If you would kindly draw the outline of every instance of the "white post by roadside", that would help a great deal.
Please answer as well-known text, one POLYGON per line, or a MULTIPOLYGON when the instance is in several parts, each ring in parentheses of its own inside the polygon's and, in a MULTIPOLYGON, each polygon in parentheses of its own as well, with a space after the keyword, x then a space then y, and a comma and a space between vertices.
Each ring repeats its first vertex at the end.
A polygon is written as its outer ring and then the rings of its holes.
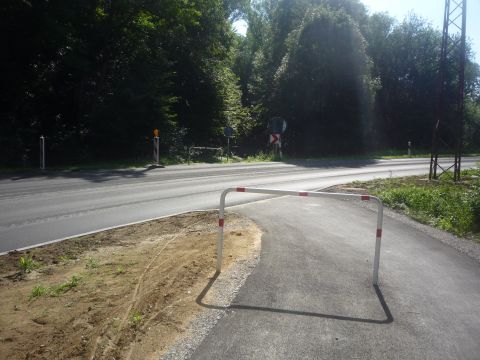
POLYGON ((159 165, 159 137, 154 137, 153 147, 154 145, 153 154, 153 159, 155 164, 158 165, 159 165))
POLYGON ((40 168, 41 170, 45 170, 46 166, 45 161, 45 138, 42 134, 42 136, 40 136, 40 168))
POLYGON ((408 156, 411 156, 412 151, 411 153, 411 148, 412 142, 410 141, 408 141, 408 156))
POLYGON ((159 165, 159 131, 158 129, 154 129, 153 132, 154 137, 153 138, 153 158, 154 164, 159 165))

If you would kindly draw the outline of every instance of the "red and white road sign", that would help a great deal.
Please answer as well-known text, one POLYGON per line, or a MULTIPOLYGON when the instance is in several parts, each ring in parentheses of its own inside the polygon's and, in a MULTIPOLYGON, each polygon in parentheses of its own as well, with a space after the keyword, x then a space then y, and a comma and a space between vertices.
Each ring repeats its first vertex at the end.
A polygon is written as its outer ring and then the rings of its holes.
POLYGON ((270 144, 280 144, 281 142, 281 135, 277 133, 278 134, 270 134, 270 144))

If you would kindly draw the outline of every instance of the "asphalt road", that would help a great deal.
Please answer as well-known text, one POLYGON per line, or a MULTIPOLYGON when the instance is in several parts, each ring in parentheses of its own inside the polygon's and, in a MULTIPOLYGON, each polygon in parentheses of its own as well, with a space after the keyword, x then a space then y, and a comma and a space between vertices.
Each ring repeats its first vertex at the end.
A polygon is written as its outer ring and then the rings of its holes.
MULTIPOLYGON (((355 180, 364 180, 379 177, 399 176, 428 173, 429 159, 404 159, 402 160, 312 161, 289 163, 269 163, 214 165, 171 166, 165 168, 80 172, 47 172, 42 175, 0 176, 0 253, 23 248, 108 228, 188 211, 218 208, 219 194, 225 188, 239 185, 271 188, 312 190, 355 180)), ((245 202, 262 198, 262 195, 230 196, 230 204, 245 202)), ((463 164, 465 168, 473 166, 480 158, 465 158, 463 164)), ((451 164, 450 160, 441 160, 446 164, 451 164)))
MULTIPOLYGON (((480 359, 480 264, 441 242, 428 231, 420 231, 397 218, 385 217, 378 287, 372 286, 372 266, 375 242, 376 212, 347 201, 290 197, 283 197, 240 206, 234 209, 254 219, 264 230, 260 262, 239 292, 231 307, 193 354, 192 359, 369 359, 473 359, 480 359)), ((215 303, 208 303, 203 299, 208 286, 198 301, 206 307, 215 307, 215 303)))

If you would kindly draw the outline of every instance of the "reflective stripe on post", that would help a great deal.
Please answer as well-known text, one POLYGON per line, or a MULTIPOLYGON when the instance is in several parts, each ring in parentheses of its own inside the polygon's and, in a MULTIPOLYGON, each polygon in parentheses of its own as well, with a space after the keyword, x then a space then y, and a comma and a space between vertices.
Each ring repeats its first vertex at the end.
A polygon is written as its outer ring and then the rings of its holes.
POLYGON ((373 284, 378 286, 378 278, 380 255, 381 242, 383 222, 383 205, 380 199, 374 196, 353 194, 339 193, 315 192, 268 189, 249 188, 241 187, 234 188, 229 188, 223 191, 220 198, 219 217, 219 231, 217 241, 217 262, 216 269, 219 274, 221 271, 224 236, 224 229, 225 203, 226 195, 230 192, 252 193, 276 195, 287 195, 303 197, 319 197, 341 199, 355 199, 363 201, 372 201, 376 203, 378 208, 374 262, 373 277, 373 284))

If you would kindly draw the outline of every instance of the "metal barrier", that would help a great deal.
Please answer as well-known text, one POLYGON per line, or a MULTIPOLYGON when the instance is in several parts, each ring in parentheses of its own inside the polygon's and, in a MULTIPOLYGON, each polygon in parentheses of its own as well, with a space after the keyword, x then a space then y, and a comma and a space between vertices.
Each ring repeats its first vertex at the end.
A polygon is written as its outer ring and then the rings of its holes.
POLYGON ((224 218, 225 212, 225 201, 226 195, 230 192, 251 193, 277 195, 285 195, 305 197, 320 197, 340 199, 356 199, 364 201, 372 201, 376 203, 378 208, 375 250, 373 276, 373 284, 378 286, 378 276, 380 253, 381 242, 383 222, 383 205, 380 199, 376 197, 368 195, 364 195, 337 193, 297 191, 252 188, 239 187, 235 188, 229 188, 223 191, 220 198, 219 217, 219 232, 217 242, 217 262, 216 269, 219 274, 221 271, 224 236, 224 226, 225 222, 224 218))

